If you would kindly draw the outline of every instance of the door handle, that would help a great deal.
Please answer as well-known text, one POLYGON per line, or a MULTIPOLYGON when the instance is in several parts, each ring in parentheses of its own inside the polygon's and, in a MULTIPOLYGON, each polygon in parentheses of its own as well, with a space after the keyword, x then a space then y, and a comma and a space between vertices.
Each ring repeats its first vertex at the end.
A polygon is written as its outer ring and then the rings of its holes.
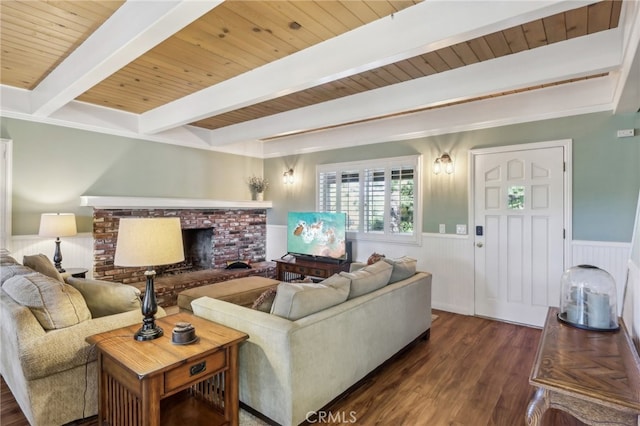
POLYGON ((477 244, 476 242, 476 246, 479 248, 483 247, 483 243, 482 242, 478 242, 477 244))

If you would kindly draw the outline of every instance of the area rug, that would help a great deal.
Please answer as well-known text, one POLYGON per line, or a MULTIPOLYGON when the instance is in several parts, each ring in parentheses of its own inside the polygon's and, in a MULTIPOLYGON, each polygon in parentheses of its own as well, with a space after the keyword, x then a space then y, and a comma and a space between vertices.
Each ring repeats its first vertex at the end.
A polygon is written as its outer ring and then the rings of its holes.
POLYGON ((239 415, 239 426, 269 426, 269 424, 265 422, 261 419, 253 415, 247 411, 241 408, 239 415))

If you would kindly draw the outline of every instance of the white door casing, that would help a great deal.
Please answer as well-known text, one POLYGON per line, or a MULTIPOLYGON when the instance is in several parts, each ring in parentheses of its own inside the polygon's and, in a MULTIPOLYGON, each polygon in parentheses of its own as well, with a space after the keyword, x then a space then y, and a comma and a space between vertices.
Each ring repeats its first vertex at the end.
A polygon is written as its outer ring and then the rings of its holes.
POLYGON ((12 223, 11 219, 12 211, 12 141, 7 139, 0 139, 1 154, 0 163, 0 210, 1 214, 0 223, 0 247, 11 250, 11 237, 12 231, 11 229, 12 223))
POLYGON ((558 306, 560 294, 560 279, 565 266, 565 260, 568 249, 566 228, 570 229, 568 177, 569 172, 564 171, 570 149, 570 141, 558 141, 476 150, 472 150, 472 206, 474 244, 475 311, 476 315, 536 326, 542 326, 549 306, 558 306), (477 227, 482 227, 481 235, 477 232, 477 227))

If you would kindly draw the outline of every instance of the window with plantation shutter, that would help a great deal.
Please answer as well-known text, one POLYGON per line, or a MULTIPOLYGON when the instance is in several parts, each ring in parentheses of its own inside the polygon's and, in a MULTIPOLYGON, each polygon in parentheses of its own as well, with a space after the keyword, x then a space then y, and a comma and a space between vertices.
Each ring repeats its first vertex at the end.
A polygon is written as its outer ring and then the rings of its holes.
POLYGON ((346 212, 348 220, 347 223, 347 232, 358 232, 360 221, 360 174, 358 170, 353 171, 346 171, 341 173, 340 198, 340 212, 346 212))
POLYGON ((329 164, 317 166, 317 210, 323 211, 347 212, 347 230, 351 239, 363 239, 384 240, 413 243, 419 242, 421 226, 420 203, 420 177, 421 156, 409 156, 357 162, 329 164))

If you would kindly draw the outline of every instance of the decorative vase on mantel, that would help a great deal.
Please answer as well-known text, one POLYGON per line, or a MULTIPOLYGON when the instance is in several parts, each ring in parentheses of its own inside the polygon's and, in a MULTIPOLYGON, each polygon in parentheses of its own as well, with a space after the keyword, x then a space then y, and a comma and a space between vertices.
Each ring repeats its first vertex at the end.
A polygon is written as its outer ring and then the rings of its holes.
POLYGON ((256 192, 255 195, 255 200, 258 201, 264 201, 264 192, 256 192))

